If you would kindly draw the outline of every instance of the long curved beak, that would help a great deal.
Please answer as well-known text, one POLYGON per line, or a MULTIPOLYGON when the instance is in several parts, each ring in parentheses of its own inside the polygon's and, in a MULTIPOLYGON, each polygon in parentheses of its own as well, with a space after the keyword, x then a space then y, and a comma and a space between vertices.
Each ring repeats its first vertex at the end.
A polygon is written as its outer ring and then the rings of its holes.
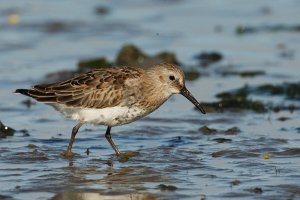
POLYGON ((196 106, 198 110, 199 109, 203 114, 206 114, 205 110, 203 108, 200 104, 187 89, 186 87, 183 87, 180 92, 180 94, 182 94, 184 96, 196 106))

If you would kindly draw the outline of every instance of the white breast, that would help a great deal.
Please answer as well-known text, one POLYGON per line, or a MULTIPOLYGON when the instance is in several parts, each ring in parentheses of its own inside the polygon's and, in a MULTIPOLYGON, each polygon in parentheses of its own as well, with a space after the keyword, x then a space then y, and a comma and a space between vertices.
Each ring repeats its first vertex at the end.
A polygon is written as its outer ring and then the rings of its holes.
POLYGON ((103 125, 113 126, 125 124, 136 120, 142 117, 146 114, 145 110, 140 109, 136 107, 134 108, 122 107, 118 106, 107 108, 100 109, 88 108, 75 108, 69 107, 62 105, 51 105, 53 106, 59 111, 65 115, 66 116, 75 120, 76 120, 88 123, 103 125))

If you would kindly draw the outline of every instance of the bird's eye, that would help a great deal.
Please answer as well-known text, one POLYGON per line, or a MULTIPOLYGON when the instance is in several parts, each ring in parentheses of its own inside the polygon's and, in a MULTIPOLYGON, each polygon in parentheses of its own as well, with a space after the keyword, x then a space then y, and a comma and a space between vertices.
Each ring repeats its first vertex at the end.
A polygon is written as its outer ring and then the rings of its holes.
POLYGON ((175 81, 175 76, 171 75, 170 77, 169 75, 169 79, 173 81, 174 79, 175 81))

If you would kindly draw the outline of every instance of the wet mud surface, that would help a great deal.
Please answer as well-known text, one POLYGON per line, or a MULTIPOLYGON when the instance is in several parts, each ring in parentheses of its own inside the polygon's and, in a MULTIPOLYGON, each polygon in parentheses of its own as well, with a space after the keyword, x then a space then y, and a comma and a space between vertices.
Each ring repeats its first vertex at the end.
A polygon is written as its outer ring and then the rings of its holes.
POLYGON ((25 1, 21 3, 5 2, 0 9, 1 22, 0 33, 0 199, 72 199, 76 200, 109 199, 300 199, 300 113, 299 55, 300 47, 300 37, 298 21, 300 3, 295 0, 273 3, 257 1, 238 3, 234 1, 220 4, 209 1, 158 1, 145 2, 133 1, 129 3, 110 1, 102 4, 97 1, 86 3, 25 1), (162 61, 180 63, 187 75, 187 86, 197 99, 201 101, 208 113, 203 115, 189 102, 179 95, 175 95, 158 110, 145 118, 128 125, 112 128, 112 136, 122 153, 121 157, 117 158, 104 136, 106 127, 85 125, 79 130, 73 149, 75 157, 67 159, 62 156, 67 147, 72 128, 77 122, 66 119, 50 107, 13 93, 16 88, 27 88, 37 83, 55 81, 98 66, 123 65, 145 65, 162 61))

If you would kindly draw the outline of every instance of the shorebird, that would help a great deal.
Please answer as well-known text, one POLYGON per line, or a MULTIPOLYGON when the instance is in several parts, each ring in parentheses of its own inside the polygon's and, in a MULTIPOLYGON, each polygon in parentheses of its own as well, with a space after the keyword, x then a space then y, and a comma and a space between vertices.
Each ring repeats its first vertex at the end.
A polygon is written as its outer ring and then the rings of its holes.
POLYGON ((29 89, 17 89, 15 92, 31 97, 38 101, 52 106, 67 117, 71 118, 78 121, 77 125, 73 127, 71 136, 68 147, 64 154, 67 158, 73 156, 72 149, 75 137, 79 129, 83 124, 87 123, 107 126, 105 136, 118 157, 121 153, 113 141, 110 133, 112 127, 130 123, 139 119, 147 115, 155 110, 163 104, 168 98, 174 94, 181 94, 189 100, 205 115, 205 111, 185 86, 185 77, 183 72, 178 66, 171 64, 164 63, 144 68, 117 67, 96 69, 62 82, 50 84, 36 85, 29 89))

